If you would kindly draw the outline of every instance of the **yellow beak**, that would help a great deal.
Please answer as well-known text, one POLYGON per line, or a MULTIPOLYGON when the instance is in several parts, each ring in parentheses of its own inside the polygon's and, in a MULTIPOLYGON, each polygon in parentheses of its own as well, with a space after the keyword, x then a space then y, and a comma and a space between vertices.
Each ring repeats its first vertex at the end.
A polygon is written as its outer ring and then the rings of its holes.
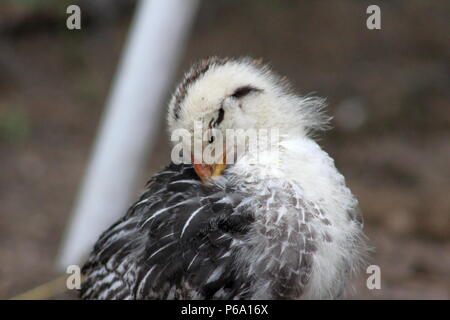
MULTIPOLYGON (((195 163, 194 158, 192 162, 195 171, 198 176, 201 180, 205 184, 210 182, 211 178, 216 177, 221 175, 223 171, 226 167, 226 163, 210 164, 201 164, 195 163)), ((225 155, 224 158, 225 160, 225 155)))

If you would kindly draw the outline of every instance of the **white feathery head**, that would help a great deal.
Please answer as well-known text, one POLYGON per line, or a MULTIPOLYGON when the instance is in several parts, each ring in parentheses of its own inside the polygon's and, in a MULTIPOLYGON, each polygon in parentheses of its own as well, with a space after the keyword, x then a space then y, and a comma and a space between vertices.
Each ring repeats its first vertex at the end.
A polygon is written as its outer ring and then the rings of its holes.
POLYGON ((277 128, 281 134, 290 136, 295 135, 301 135, 305 136, 315 131, 326 129, 330 118, 323 113, 325 104, 323 99, 315 97, 303 97, 292 93, 288 82, 271 71, 269 67, 256 60, 249 58, 232 59, 212 57, 195 63, 186 74, 173 95, 169 105, 168 120, 170 131, 181 128, 186 129, 192 132, 195 121, 201 121, 204 129, 213 126, 220 130, 231 129, 268 129, 277 128))

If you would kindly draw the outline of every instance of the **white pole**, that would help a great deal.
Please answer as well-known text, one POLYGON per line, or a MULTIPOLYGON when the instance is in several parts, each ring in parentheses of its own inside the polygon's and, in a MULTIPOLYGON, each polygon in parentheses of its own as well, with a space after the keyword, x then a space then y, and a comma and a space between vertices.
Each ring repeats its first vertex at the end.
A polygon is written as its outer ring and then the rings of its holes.
POLYGON ((198 6, 198 0, 141 0, 138 5, 127 44, 100 127, 91 159, 74 209, 73 216, 63 243, 57 263, 59 268, 66 269, 68 265, 81 263, 86 256, 101 233, 120 216, 124 215, 134 196, 139 175, 142 171, 147 153, 154 144, 167 91, 178 65, 178 59, 198 6))

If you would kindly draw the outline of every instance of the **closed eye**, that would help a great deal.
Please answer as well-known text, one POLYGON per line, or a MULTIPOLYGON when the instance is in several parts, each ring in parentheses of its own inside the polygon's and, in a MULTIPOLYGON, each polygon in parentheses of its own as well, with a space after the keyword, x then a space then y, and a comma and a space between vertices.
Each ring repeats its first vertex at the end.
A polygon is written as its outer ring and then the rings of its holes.
POLYGON ((219 110, 218 117, 216 123, 216 125, 218 125, 223 121, 224 117, 224 110, 222 106, 219 110))
POLYGON ((260 92, 263 90, 249 85, 245 85, 247 86, 244 86, 237 88, 231 96, 232 97, 238 99, 239 99, 247 95, 252 92, 260 92))
POLYGON ((216 127, 224 120, 224 111, 223 107, 221 107, 218 112, 218 116, 216 120, 214 120, 214 118, 210 121, 209 128, 216 127))

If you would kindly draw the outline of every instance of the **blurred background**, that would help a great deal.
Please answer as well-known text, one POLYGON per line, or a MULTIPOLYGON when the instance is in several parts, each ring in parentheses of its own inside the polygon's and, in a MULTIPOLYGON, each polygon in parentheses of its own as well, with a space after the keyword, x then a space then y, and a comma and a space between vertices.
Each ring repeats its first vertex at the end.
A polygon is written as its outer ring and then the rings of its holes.
MULTIPOLYGON (((176 81, 194 60, 212 55, 261 57, 279 73, 288 77, 297 91, 303 94, 313 93, 327 98, 334 129, 322 135, 320 143, 333 158, 359 200, 365 219, 366 231, 375 250, 372 263, 381 266, 382 290, 367 290, 364 274, 354 282, 355 291, 348 298, 389 299, 450 299, 450 46, 449 31, 450 2, 443 0, 340 1, 308 0, 290 1, 270 0, 250 1, 202 1, 184 53, 176 81), (368 30, 366 9, 371 3, 381 6, 381 30, 368 30)), ((133 16, 135 1, 121 0, 68 1, 63 0, 1 0, 0 9, 0 298, 9 298, 52 279, 58 275, 53 266, 87 164, 99 121, 133 16), (66 6, 77 3, 82 9, 82 30, 70 32, 66 27, 66 6)), ((169 161, 170 149, 164 119, 161 119, 157 146, 152 150, 136 198, 150 176, 169 161)), ((70 292, 57 298, 74 298, 77 294, 70 292)))

